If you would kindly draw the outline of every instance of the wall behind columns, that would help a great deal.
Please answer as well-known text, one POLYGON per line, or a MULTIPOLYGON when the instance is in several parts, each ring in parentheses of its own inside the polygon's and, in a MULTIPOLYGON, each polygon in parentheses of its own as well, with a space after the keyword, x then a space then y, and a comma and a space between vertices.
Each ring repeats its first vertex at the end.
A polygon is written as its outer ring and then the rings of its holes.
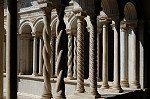
POLYGON ((3 20, 4 16, 4 11, 3 4, 3 0, 0 0, 0 47, 1 51, 0 56, 0 99, 4 98, 3 97, 3 55, 2 51, 3 53, 3 49, 2 46, 3 48, 3 44, 4 30, 4 18, 3 20))

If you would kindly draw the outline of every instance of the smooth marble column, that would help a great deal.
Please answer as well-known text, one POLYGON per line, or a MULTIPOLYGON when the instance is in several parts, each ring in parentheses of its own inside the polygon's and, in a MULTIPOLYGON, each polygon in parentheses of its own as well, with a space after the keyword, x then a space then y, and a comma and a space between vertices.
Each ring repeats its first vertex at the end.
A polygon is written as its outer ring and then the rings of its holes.
POLYGON ((1 51, 0 56, 0 99, 3 99, 3 59, 2 61, 3 57, 3 43, 4 39, 3 41, 4 34, 5 35, 3 31, 4 31, 4 0, 1 0, 0 3, 0 32, 1 30, 0 37, 0 47, 1 51))
MULTIPOLYGON (((3 73, 6 73, 6 41, 3 41, 3 73)), ((3 36, 5 37, 7 36, 3 36)), ((4 39, 5 39, 6 38, 4 38, 4 39)))
POLYGON ((37 74, 42 75, 43 71, 43 59, 42 54, 43 42, 42 38, 40 38, 39 41, 39 73, 37 74))
MULTIPOLYGON (((6 53, 6 99, 17 99, 17 0, 7 0, 7 31, 6 36, 7 34, 6 39, 6 50, 7 48, 6 53)), ((1 12, 3 12, 2 10, 1 12)))
POLYGON ((25 48, 24 42, 24 38, 22 33, 21 36, 21 41, 20 39, 21 46, 20 59, 20 66, 19 71, 20 69, 19 74, 20 75, 24 74, 24 69, 25 71, 24 67, 25 69, 25 59, 24 55, 25 57, 24 51, 25 53, 24 48, 25 50, 24 46, 25 48))
POLYGON ((37 39, 35 35, 34 37, 33 40, 34 38, 33 43, 33 71, 32 75, 36 76, 37 74, 37 39))
POLYGON ((137 70, 137 61, 136 63, 137 59, 137 55, 136 50, 137 52, 136 45, 136 31, 135 26, 132 26, 131 24, 130 28, 129 43, 129 51, 128 49, 129 53, 129 70, 130 68, 129 75, 130 79, 129 86, 132 88, 136 88, 134 89, 140 88, 140 86, 137 75, 138 71, 137 70))
POLYGON ((118 63, 119 59, 119 52, 118 54, 119 50, 119 45, 118 47, 119 43, 119 37, 118 37, 120 32, 120 22, 117 23, 116 21, 112 21, 112 27, 114 31, 114 76, 113 74, 114 78, 113 85, 113 90, 117 92, 122 92, 123 91, 120 85, 120 73, 119 68, 120 70, 119 65, 119 61, 118 63), (117 29, 118 27, 119 29, 117 29))
POLYGON ((123 23, 121 23, 120 39, 120 74, 121 86, 124 87, 129 87, 128 78, 128 28, 127 24, 123 23))
POLYGON ((103 58, 102 67, 103 65, 102 70, 102 84, 101 89, 105 89, 109 88, 108 81, 108 22, 104 22, 103 25, 103 58))
POLYGON ((100 61, 101 61, 100 58, 100 33, 97 33, 97 80, 98 82, 101 81, 100 76, 100 64, 101 66, 100 61))

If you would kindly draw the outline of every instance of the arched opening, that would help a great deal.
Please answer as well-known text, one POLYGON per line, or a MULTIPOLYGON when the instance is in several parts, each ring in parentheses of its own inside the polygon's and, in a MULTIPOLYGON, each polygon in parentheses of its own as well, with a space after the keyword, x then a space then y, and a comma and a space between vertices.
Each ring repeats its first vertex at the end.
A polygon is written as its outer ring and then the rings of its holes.
POLYGON ((19 66, 19 73, 22 74, 31 74, 32 72, 32 63, 33 65, 32 61, 32 57, 33 55, 32 50, 33 46, 32 48, 33 44, 32 37, 31 31, 32 33, 32 28, 30 23, 28 22, 23 23, 20 27, 20 32, 19 30, 20 34, 19 32, 20 35, 19 36, 18 43, 20 47, 19 51, 17 52, 20 54, 19 57, 19 64, 18 62, 19 66))
MULTIPOLYGON (((114 67, 114 31, 112 29, 111 25, 111 21, 110 20, 117 19, 119 18, 119 12, 117 0, 102 0, 101 4, 102 8, 102 11, 100 12, 100 16, 102 19, 106 19, 106 21, 110 21, 110 22, 107 23, 108 33, 108 79, 109 81, 113 81, 114 67)), ((100 47, 102 48, 98 48, 100 49, 100 57, 99 55, 100 64, 99 62, 100 66, 99 70, 100 72, 100 78, 101 78, 103 70, 102 61, 103 61, 102 56, 103 58, 103 51, 102 47, 103 47, 102 43, 103 41, 102 42, 103 37, 103 33, 100 33, 99 37, 100 39, 100 47)))
POLYGON ((135 6, 130 2, 129 2, 125 5, 124 10, 124 16, 125 14, 124 20, 127 21, 132 21, 137 20, 137 12, 135 6))
POLYGON ((42 55, 43 43, 43 37, 42 39, 43 32, 44 22, 43 24, 43 19, 40 19, 35 23, 34 28, 33 43, 33 54, 34 52, 33 56, 34 54, 33 59, 33 75, 38 75, 36 74, 42 75, 43 73, 43 68, 42 70, 43 66, 43 59, 42 55))

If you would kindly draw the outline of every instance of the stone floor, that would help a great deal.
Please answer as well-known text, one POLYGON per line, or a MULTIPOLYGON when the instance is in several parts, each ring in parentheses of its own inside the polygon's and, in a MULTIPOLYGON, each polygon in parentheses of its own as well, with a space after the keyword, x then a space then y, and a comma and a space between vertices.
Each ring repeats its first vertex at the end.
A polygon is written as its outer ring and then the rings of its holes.
MULTIPOLYGON (((137 90, 131 91, 132 90, 128 91, 130 90, 125 90, 125 92, 121 93, 116 93, 118 94, 112 93, 105 93, 105 91, 101 92, 102 91, 98 91, 101 93, 101 98, 95 98, 94 96, 87 94, 89 93, 80 94, 70 95, 66 96, 66 99, 144 99, 142 95, 142 91, 141 90, 137 90)), ((29 94, 21 93, 18 92, 18 99, 41 99, 41 97, 39 96, 29 94)), ((6 94, 7 93, 4 93, 4 97, 6 94)), ((5 99, 7 98, 3 98, 5 99)))

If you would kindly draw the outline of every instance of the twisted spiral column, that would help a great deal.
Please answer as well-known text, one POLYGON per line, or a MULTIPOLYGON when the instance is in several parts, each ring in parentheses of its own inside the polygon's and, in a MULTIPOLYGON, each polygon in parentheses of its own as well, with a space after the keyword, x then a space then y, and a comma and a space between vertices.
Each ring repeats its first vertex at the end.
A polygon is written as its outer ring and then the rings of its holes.
POLYGON ((84 33, 83 29, 84 31, 83 24, 83 17, 82 16, 78 16, 77 23, 77 87, 76 92, 79 93, 84 93, 85 92, 84 85, 84 33))
POLYGON ((72 47, 72 38, 73 38, 71 34, 68 34, 68 73, 67 78, 72 79, 73 79, 73 74, 72 70, 73 62, 73 58, 72 55, 73 57, 72 51, 73 47, 72 49, 73 45, 72 47))
POLYGON ((89 47, 89 74, 90 84, 91 90, 90 94, 95 95, 97 98, 99 96, 100 97, 99 93, 98 95, 97 86, 97 72, 96 57, 96 52, 97 48, 96 50, 97 42, 96 44, 97 36, 97 30, 96 17, 92 16, 89 18, 91 19, 91 23, 89 29, 90 35, 90 39, 89 44, 90 42, 89 47))
POLYGON ((44 91, 42 95, 42 99, 50 99, 52 98, 51 87, 50 78, 51 70, 50 57, 51 53, 50 40, 51 37, 50 32, 50 28, 49 26, 50 22, 50 18, 48 16, 44 15, 43 20, 44 18, 44 22, 43 37, 44 44, 43 49, 43 58, 44 62, 43 66, 43 70, 44 84, 44 91))
POLYGON ((55 63, 54 65, 55 60, 54 55, 55 51, 54 53, 55 49, 54 51, 54 43, 55 39, 54 36, 52 37, 51 38, 50 44, 51 48, 51 58, 50 56, 51 60, 50 58, 51 68, 51 77, 55 76, 54 75, 54 68, 53 70, 55 63))
POLYGON ((74 72, 73 77, 76 78, 77 78, 77 38, 78 37, 74 36, 74 59, 73 60, 74 64, 73 68, 74 66, 74 72))

